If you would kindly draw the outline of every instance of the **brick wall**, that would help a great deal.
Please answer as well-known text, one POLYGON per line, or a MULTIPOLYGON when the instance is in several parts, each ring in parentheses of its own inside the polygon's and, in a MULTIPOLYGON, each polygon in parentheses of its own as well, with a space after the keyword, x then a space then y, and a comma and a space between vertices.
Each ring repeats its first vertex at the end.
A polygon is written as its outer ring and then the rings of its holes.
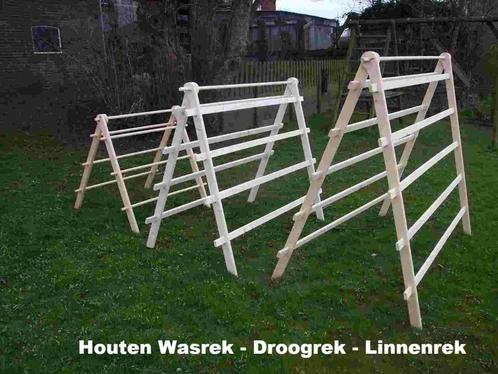
POLYGON ((4 87, 21 88, 26 85, 37 83, 50 86, 63 84, 66 59, 82 45, 82 38, 88 38, 90 35, 82 35, 77 31, 76 22, 92 24, 94 28, 98 25, 99 17, 99 0, 86 1, 82 0, 45 0, 41 1, 33 0, 3 0, 3 6, 0 10, 0 67, 0 78, 4 87), (62 41, 62 54, 34 54, 31 30, 32 26, 44 25, 59 27, 62 41), (42 77, 41 83, 36 81, 42 77))
POLYGON ((28 130, 48 130, 68 140, 70 136, 78 138, 77 131, 88 132, 87 125, 93 123, 92 117, 98 109, 91 91, 82 84, 89 78, 83 73, 84 69, 75 62, 88 46, 102 49, 102 35, 100 25, 100 11, 99 0, 2 0, 0 11, 0 127, 13 127, 28 130), (34 54, 31 26, 57 26, 60 30, 62 54, 34 54))

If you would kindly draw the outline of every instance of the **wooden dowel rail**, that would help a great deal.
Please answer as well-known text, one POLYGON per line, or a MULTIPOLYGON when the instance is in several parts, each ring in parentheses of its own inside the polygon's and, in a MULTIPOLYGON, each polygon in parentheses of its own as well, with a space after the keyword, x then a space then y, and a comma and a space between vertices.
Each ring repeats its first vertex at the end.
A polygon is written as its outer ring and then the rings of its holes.
MULTIPOLYGON (((329 167, 329 168, 326 174, 329 175, 345 168, 382 153, 384 147, 378 147, 368 151, 340 162, 329 167)), ((401 139, 396 140, 394 143, 395 146, 398 146, 407 142, 413 139, 416 135, 411 135, 401 139)))
MULTIPOLYGON (((458 175, 452 182, 434 202, 430 206, 408 230, 408 239, 411 240, 421 228, 437 210, 449 196, 462 180, 462 175, 458 175)), ((396 248, 398 251, 402 250, 405 245, 405 241, 401 238, 396 244, 396 248)))
POLYGON ((319 207, 325 208, 338 201, 352 194, 353 193, 358 191, 386 177, 387 173, 388 172, 384 171, 373 176, 346 189, 331 196, 321 201, 320 203, 313 205, 313 210, 319 207))
POLYGON ((414 182, 445 157, 448 155, 458 147, 458 143, 454 142, 445 148, 437 154, 424 163, 400 182, 400 191, 403 191, 414 182))
MULTIPOLYGON (((152 129, 134 132, 121 134, 116 135, 112 135, 111 134, 110 139, 116 139, 130 137, 140 135, 151 134, 149 133, 163 132, 167 129, 171 129, 172 130, 176 128, 175 126, 167 126, 165 127, 152 129)), ((102 137, 101 140, 105 140, 105 137, 102 137)))
MULTIPOLYGON (((200 187, 198 185, 194 185, 189 187, 171 192, 168 193, 169 198, 170 197, 175 195, 193 190, 197 189, 200 187)), ((154 197, 143 201, 132 204, 131 207, 133 208, 141 206, 157 201, 158 197, 154 197)), ((121 208, 122 211, 126 210, 126 206, 121 208)), ((203 186, 204 185, 208 184, 205 182, 203 182, 203 186)))
MULTIPOLYGON (((238 166, 255 161, 257 161, 266 156, 267 155, 263 153, 250 156, 240 159, 221 164, 214 167, 215 172, 219 172, 238 166)), ((170 185, 174 185, 186 182, 187 181, 195 179, 199 177, 205 176, 206 172, 203 170, 175 178, 171 179, 170 185)), ((155 184, 153 188, 155 191, 159 190, 167 184, 161 182, 156 184, 155 184)), ((271 157, 274 153, 273 149, 270 153, 271 157)))
MULTIPOLYGON (((461 221, 466 211, 466 207, 462 207, 448 227, 430 254, 425 261, 415 276, 415 285, 418 286, 418 285, 425 275, 448 239, 451 235, 460 221, 461 221)), ((409 286, 403 293, 404 300, 406 300, 410 298, 413 292, 409 286)))
MULTIPOLYGON (((358 208, 345 215, 321 228, 306 236, 297 241, 295 247, 296 249, 306 244, 310 241, 319 236, 327 232, 345 222, 358 215, 379 203, 383 201, 389 194, 387 193, 380 196, 358 208)), ((289 251, 286 247, 278 252, 277 257, 282 257, 289 251)))
MULTIPOLYGON (((432 73, 425 73, 412 75, 400 76, 384 78, 382 82, 383 87, 384 91, 392 90, 402 88, 426 84, 439 81, 448 80, 450 76, 446 73, 432 73)), ((368 88, 372 92, 378 92, 378 85, 371 82, 371 80, 367 80, 364 84, 364 88, 368 88)))
MULTIPOLYGON (((170 122, 164 122, 166 123, 161 123, 148 125, 136 127, 121 129, 115 130, 108 132, 112 135, 123 133, 150 129, 155 128, 169 126, 174 124, 170 122)), ((94 134, 90 135, 93 136, 94 134)))
POLYGON ((107 116, 107 120, 112 120, 130 118, 143 116, 147 116, 159 114, 168 113, 172 113, 172 109, 168 109, 164 110, 160 110, 144 112, 137 113, 133 113, 117 115, 107 116))
MULTIPOLYGON (((283 124, 264 126, 252 129, 244 130, 239 131, 216 136, 208 138, 208 144, 215 144, 226 141, 260 134, 273 131, 275 129, 281 129, 283 126, 283 124)), ((179 151, 181 151, 194 148, 199 147, 199 142, 197 141, 193 141, 181 144, 179 151)), ((163 151, 164 155, 175 151, 175 147, 166 147, 163 151)))
POLYGON ((262 97, 229 101, 204 104, 200 105, 199 109, 195 108, 186 110, 187 117, 202 114, 208 114, 221 113, 249 109, 261 107, 274 106, 282 104, 286 104, 300 102, 304 101, 303 97, 297 98, 293 96, 271 96, 267 97, 262 97))
MULTIPOLYGON (((236 229, 228 234, 228 239, 233 240, 246 233, 272 220, 277 217, 286 213, 289 211, 298 207, 303 203, 305 198, 304 196, 275 210, 243 226, 236 229)), ((222 245, 226 242, 226 238, 222 238, 220 237, 214 241, 214 246, 218 247, 222 245)))
POLYGON ((437 60, 444 59, 444 57, 440 56, 386 56, 384 57, 380 57, 380 61, 382 62, 403 61, 408 61, 433 60, 437 60))
MULTIPOLYGON (((302 162, 263 176, 235 186, 219 192, 219 199, 222 200, 250 189, 254 186, 263 184, 286 175, 308 167, 310 163, 307 161, 302 162)), ((163 219, 173 215, 207 203, 211 204, 217 199, 211 195, 204 198, 202 198, 164 212, 162 214, 160 219, 163 219)), ((158 218, 152 216, 146 219, 146 223, 151 223, 158 218)))
MULTIPOLYGON (((219 192, 219 198, 222 200, 247 190, 250 189, 254 186, 264 184, 273 180, 300 170, 306 168, 311 164, 307 160, 299 163, 263 176, 240 184, 235 186, 219 192)), ((316 160, 312 159, 313 164, 316 160)))
MULTIPOLYGON (((208 196, 193 201, 163 212, 160 218, 159 219, 163 219, 174 215, 193 208, 201 205, 205 205, 207 203, 211 200, 212 200, 212 195, 208 195, 208 196)), ((150 224, 158 220, 158 218, 154 216, 153 216, 146 218, 146 224, 150 224)))
MULTIPOLYGON (((225 155, 244 150, 266 144, 272 142, 278 141, 294 137, 300 136, 304 133, 301 129, 283 133, 278 135, 272 136, 245 142, 210 151, 210 157, 214 158, 225 155)), ((200 162, 206 160, 207 156, 205 153, 200 153, 195 155, 196 161, 200 162)), ((306 133, 310 132, 310 128, 306 128, 306 133)))
MULTIPOLYGON (((450 116, 454 113, 454 109, 451 108, 444 111, 423 120, 414 124, 392 133, 391 137, 393 141, 418 132, 423 129, 440 121, 445 118, 450 116)), ((383 137, 378 140, 382 146, 388 145, 387 138, 383 137)))
MULTIPOLYGON (((96 188, 101 187, 112 184, 117 183, 117 181, 115 180, 110 180, 108 181, 92 185, 86 186, 85 190, 91 190, 96 188)), ((123 177, 123 180, 127 180, 136 178, 144 176, 150 174, 150 172, 145 172, 141 173, 125 177, 123 177)), ((74 191, 77 193, 81 191, 81 189, 78 189, 74 191)))
MULTIPOLYGON (((125 169, 121 170, 121 173, 126 173, 151 167, 151 166, 158 165, 162 165, 167 163, 167 160, 162 160, 164 161, 155 162, 125 169)), ((187 159, 189 158, 189 155, 178 156, 178 160, 187 159)), ((116 172, 111 172, 110 175, 116 175, 116 172)))
MULTIPOLYGON (((361 121, 348 125, 344 133, 348 133, 373 126, 378 124, 378 120, 376 117, 370 119, 361 121)), ((389 119, 392 120, 396 119, 413 114, 417 113, 425 109, 425 105, 421 105, 402 110, 389 114, 389 119)))
MULTIPOLYGON (((270 86, 287 85, 289 81, 278 81, 274 82, 250 83, 235 84, 227 85, 218 85, 202 86, 198 86, 198 91, 211 90, 215 90, 243 88, 265 87, 270 86)), ((181 87, 179 91, 187 91, 191 89, 188 87, 181 87)))
MULTIPOLYGON (((158 147, 158 148, 149 149, 141 151, 134 152, 117 156, 116 158, 119 159, 127 158, 139 155, 156 152, 157 151, 162 149, 158 147)), ((92 164, 97 164, 110 161, 110 158, 105 158, 103 159, 95 160, 92 164)), ((80 165, 84 166, 88 165, 88 163, 86 162, 80 165)))

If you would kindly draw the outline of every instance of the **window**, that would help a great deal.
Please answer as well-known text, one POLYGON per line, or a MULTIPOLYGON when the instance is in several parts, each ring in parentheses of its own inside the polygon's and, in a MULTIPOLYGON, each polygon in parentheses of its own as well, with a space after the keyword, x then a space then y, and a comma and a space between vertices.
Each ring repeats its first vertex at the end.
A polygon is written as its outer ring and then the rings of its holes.
POLYGON ((62 52, 60 30, 58 27, 48 26, 34 26, 31 28, 32 34, 33 46, 33 50, 35 54, 61 54, 62 52))

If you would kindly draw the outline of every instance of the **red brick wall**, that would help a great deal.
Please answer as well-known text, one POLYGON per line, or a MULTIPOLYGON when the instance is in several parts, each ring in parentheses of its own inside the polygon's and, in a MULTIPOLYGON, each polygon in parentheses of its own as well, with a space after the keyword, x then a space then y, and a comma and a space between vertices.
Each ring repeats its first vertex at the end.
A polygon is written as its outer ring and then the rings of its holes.
POLYGON ((276 11, 276 0, 262 0, 261 3, 261 10, 266 11, 276 11))

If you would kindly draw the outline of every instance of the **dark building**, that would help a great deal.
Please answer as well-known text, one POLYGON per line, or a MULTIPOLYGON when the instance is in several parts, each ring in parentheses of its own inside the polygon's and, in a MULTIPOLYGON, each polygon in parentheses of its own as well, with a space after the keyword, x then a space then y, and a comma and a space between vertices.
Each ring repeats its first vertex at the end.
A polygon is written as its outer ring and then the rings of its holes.
POLYGON ((333 45, 334 36, 339 24, 338 20, 283 11, 268 10, 275 8, 275 1, 262 2, 261 10, 257 12, 255 19, 252 24, 250 30, 250 39, 249 56, 255 58, 264 60, 268 59, 272 60, 281 59, 303 58, 315 56, 325 56, 329 52, 333 45))

